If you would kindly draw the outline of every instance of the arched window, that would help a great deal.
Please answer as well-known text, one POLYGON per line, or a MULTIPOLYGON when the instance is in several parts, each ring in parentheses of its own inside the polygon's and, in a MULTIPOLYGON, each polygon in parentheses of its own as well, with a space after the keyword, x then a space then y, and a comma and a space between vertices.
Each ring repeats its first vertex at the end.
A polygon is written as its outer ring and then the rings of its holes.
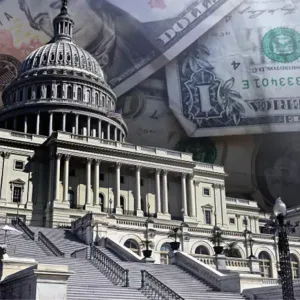
POLYGON ((299 278, 299 262, 296 256, 297 255, 291 254, 290 259, 291 260, 292 274, 293 279, 299 278))
POLYGON ((91 103, 89 102, 91 102, 91 92, 92 91, 88 90, 87 89, 86 96, 85 102, 91 103))
POLYGON ((79 87, 78 86, 77 93, 77 99, 78 101, 82 101, 82 89, 79 87))
POLYGON ((169 264, 169 258, 168 254, 171 249, 170 244, 166 242, 166 243, 163 244, 160 249, 160 263, 163 264, 169 264))
POLYGON ((46 98, 51 98, 51 87, 49 84, 46 89, 46 98))
POLYGON ((62 97, 62 87, 63 86, 59 85, 57 87, 57 98, 61 99, 62 97))
POLYGON ((73 95, 72 86, 69 85, 67 91, 67 98, 69 99, 73 99, 73 95))
POLYGON ((140 254, 140 251, 138 243, 134 240, 132 239, 128 239, 124 244, 125 248, 126 247, 133 252, 138 255, 140 254))
POLYGON ((102 213, 104 210, 104 195, 101 193, 99 193, 99 199, 98 197, 99 201, 99 205, 101 208, 102 213))
POLYGON ((27 99, 30 100, 32 96, 32 90, 30 86, 27 90, 27 99))
POLYGON ((125 206, 125 200, 123 196, 120 196, 120 205, 123 210, 124 210, 125 206))
POLYGON ((209 250, 204 246, 201 245, 197 247, 195 251, 195 254, 198 255, 210 255, 209 250))
POLYGON ((68 199, 70 207, 71 208, 75 208, 74 197, 74 192, 71 190, 69 190, 68 193, 68 199))
POLYGON ((96 105, 99 105, 99 94, 97 93, 95 93, 95 101, 96 105))
POLYGON ((261 272, 263 277, 272 277, 271 270, 271 258, 269 254, 267 252, 263 251, 259 253, 258 257, 259 261, 260 269, 261 272))
POLYGON ((38 86, 37 89, 36 94, 36 98, 39 99, 41 98, 41 86, 38 86))

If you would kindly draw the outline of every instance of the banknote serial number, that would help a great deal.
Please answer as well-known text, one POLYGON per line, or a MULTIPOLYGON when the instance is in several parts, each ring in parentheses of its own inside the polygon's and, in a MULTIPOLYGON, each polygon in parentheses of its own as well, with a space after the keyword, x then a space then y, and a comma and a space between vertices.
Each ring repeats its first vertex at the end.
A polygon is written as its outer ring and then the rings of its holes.
POLYGON ((258 78, 251 80, 242 80, 242 88, 245 89, 249 89, 254 87, 257 88, 278 87, 276 86, 282 87, 300 85, 300 77, 282 77, 278 78, 258 78))

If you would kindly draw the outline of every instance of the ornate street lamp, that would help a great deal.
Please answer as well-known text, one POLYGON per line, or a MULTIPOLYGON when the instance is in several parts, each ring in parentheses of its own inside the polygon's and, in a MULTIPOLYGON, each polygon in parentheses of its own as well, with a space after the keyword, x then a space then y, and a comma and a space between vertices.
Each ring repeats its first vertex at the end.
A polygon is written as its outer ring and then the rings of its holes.
POLYGON ((146 228, 145 237, 145 241, 143 243, 145 244, 146 248, 146 250, 143 250, 143 254, 145 258, 150 258, 152 254, 152 250, 150 249, 152 244, 153 244, 152 241, 149 240, 149 223, 153 222, 152 216, 153 215, 149 213, 150 209, 150 205, 148 202, 147 209, 147 216, 148 216, 145 223, 146 228))
POLYGON ((112 199, 110 199, 109 202, 109 214, 112 214, 112 199))
POLYGON ((273 212, 278 222, 277 230, 278 234, 278 245, 279 255, 280 273, 279 271, 282 288, 283 300, 295 300, 294 296, 293 285, 292 271, 290 258, 289 243, 287 234, 289 230, 289 226, 284 222, 287 210, 285 203, 279 197, 275 202, 275 204, 273 208, 273 212))
POLYGON ((253 254, 253 249, 254 241, 252 237, 252 233, 250 230, 248 233, 248 238, 250 249, 250 256, 247 258, 252 259, 256 259, 256 258, 253 254))

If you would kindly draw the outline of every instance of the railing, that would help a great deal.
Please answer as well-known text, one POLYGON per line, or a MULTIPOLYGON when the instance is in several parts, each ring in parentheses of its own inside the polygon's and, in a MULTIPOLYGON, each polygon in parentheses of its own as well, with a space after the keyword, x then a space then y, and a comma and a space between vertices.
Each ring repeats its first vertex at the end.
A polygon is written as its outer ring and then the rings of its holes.
POLYGON ((72 252, 70 256, 73 258, 78 258, 87 259, 88 257, 88 249, 86 246, 85 248, 81 248, 83 249, 75 250, 73 253, 72 252))
POLYGON ((176 265, 180 267, 193 274, 194 276, 198 277, 206 282, 219 289, 221 289, 220 282, 220 280, 224 275, 218 271, 208 265, 207 265, 200 261, 182 252, 178 252, 175 254, 176 258, 176 265))
POLYGON ((140 262, 142 261, 142 257, 141 257, 123 245, 119 244, 120 243, 115 242, 107 237, 106 239, 105 237, 105 245, 107 249, 118 255, 121 259, 125 261, 136 262, 140 262))
POLYGON ((60 256, 63 257, 66 255, 58 249, 42 232, 39 232, 38 235, 38 241, 39 241, 56 256, 60 256))
POLYGON ((24 233, 32 240, 36 239, 35 238, 35 233, 29 229, 27 225, 19 218, 17 216, 17 223, 24 233))
POLYGON ((129 285, 129 271, 121 266, 105 254, 100 250, 94 246, 91 249, 92 253, 91 257, 93 262, 114 284, 118 285, 122 285, 126 287, 130 286, 129 285))
POLYGON ((123 210, 123 215, 131 216, 135 216, 135 211, 133 210, 123 210))
POLYGON ((183 298, 174 291, 168 287, 163 283, 149 273, 145 270, 141 270, 141 290, 144 295, 150 299, 158 299, 179 300, 184 300, 184 298, 183 298))

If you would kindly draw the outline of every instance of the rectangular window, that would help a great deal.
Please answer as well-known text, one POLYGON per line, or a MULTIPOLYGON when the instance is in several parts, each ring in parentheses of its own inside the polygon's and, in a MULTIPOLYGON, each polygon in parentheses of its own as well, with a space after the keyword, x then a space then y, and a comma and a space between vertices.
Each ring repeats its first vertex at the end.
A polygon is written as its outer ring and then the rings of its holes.
POLYGON ((16 170, 23 170, 24 168, 24 162, 22 161, 17 161, 19 160, 15 161, 14 168, 16 170))
POLYGON ((233 225, 235 224, 235 218, 229 218, 229 223, 233 225))
POLYGON ((125 180, 124 176, 120 176, 120 183, 123 184, 124 184, 125 180))
POLYGON ((203 188, 203 194, 206 196, 210 196, 210 189, 208 188, 203 188))
POLYGON ((100 173, 100 181, 104 181, 104 173, 100 173))
POLYGON ((209 210, 205 210, 205 223, 207 224, 211 224, 211 211, 209 210))
POLYGON ((21 201, 21 197, 22 189, 21 187, 16 187, 16 185, 13 189, 13 202, 18 203, 22 202, 21 201))

